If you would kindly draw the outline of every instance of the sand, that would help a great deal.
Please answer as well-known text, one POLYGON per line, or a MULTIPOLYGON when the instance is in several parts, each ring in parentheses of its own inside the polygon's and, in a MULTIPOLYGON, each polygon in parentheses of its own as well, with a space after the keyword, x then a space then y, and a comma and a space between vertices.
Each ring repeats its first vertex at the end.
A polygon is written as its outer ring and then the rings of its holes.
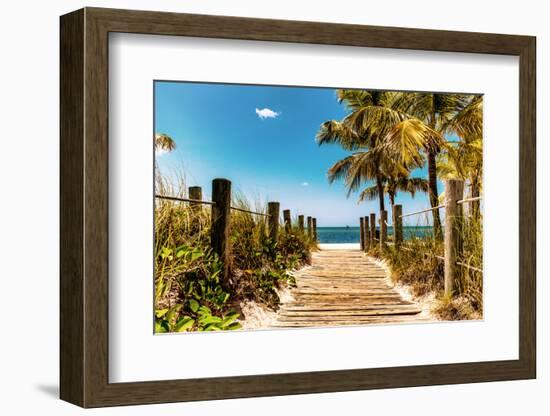
POLYGON ((322 244, 318 244, 319 248, 322 250, 336 250, 340 249, 344 250, 355 249, 359 250, 360 248, 360 244, 358 243, 326 243, 322 244))

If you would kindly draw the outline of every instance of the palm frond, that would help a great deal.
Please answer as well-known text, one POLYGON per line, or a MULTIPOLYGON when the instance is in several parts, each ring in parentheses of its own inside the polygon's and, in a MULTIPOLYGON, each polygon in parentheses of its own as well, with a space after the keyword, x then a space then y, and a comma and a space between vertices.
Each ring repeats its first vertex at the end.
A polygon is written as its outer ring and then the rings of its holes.
POLYGON ((328 179, 331 184, 337 180, 343 179, 348 191, 347 193, 348 197, 352 192, 357 191, 362 184, 366 181, 373 180, 379 172, 379 164, 378 155, 373 151, 364 151, 355 153, 335 163, 328 171, 328 179))
POLYGON ((355 160, 354 155, 350 155, 341 160, 338 161, 332 165, 329 169, 327 174, 329 183, 333 183, 334 182, 341 179, 345 179, 351 167, 355 160))
POLYGON ((369 91, 365 90, 344 89, 340 89, 336 91, 336 95, 339 103, 343 103, 351 110, 355 110, 364 106, 368 105, 372 105, 372 97, 369 91))
POLYGON ((175 141, 169 136, 166 134, 160 133, 156 133, 155 136, 155 150, 158 150, 171 151, 175 149, 176 145, 175 141))
POLYGON ((422 192, 427 193, 429 189, 429 183, 427 179, 416 177, 410 178, 401 178, 397 180, 396 187, 397 190, 409 193, 414 199, 416 192, 422 192))
POLYGON ((373 137, 378 139, 383 137, 396 125, 406 119, 407 115, 391 108, 387 107, 370 105, 362 107, 351 113, 344 119, 343 123, 348 125, 356 131, 366 131, 373 137))
POLYGON ((335 120, 331 120, 322 124, 316 136, 316 140, 319 145, 332 144, 338 144, 346 150, 351 151, 356 150, 365 145, 364 144, 360 136, 352 129, 347 125, 341 122, 335 120))
POLYGON ((480 139, 482 136, 483 124, 483 96, 479 95, 477 96, 473 96, 466 105, 462 108, 442 126, 442 131, 456 133, 461 138, 466 141, 470 141, 480 139))
POLYGON ((406 167, 419 167, 423 165, 424 161, 422 153, 424 151, 430 152, 431 151, 438 152, 445 143, 441 135, 421 121, 417 119, 408 119, 400 122, 386 135, 382 148, 390 155, 395 158, 406 167))
POLYGON ((369 200, 375 200, 379 197, 378 189, 376 185, 374 185, 364 189, 360 194, 359 197, 358 202, 363 202, 369 200))

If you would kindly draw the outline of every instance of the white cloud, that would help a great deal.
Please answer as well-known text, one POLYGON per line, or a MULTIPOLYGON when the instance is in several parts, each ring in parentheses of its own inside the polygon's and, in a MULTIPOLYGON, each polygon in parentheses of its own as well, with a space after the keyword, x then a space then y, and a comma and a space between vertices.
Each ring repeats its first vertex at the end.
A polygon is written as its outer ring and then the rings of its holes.
POLYGON ((259 118, 263 120, 263 119, 270 118, 275 118, 277 117, 282 113, 276 112, 268 108, 259 109, 257 108, 256 107, 255 111, 259 118))
POLYGON ((303 182, 301 185, 301 186, 306 187, 310 186, 309 185, 309 183, 307 182, 303 182))

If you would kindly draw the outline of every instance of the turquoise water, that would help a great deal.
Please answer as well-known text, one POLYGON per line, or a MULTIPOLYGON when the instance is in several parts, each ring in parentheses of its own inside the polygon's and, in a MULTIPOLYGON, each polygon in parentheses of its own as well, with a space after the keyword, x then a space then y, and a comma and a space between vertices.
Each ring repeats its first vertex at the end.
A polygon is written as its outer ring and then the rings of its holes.
MULTIPOLYGON (((318 227, 317 231, 318 233, 318 239, 320 243, 360 243, 360 227, 318 227)), ((432 226, 403 226, 404 239, 408 239, 416 237, 421 237, 432 234, 432 226)), ((388 229, 388 235, 393 236, 393 227, 389 226, 388 229)))

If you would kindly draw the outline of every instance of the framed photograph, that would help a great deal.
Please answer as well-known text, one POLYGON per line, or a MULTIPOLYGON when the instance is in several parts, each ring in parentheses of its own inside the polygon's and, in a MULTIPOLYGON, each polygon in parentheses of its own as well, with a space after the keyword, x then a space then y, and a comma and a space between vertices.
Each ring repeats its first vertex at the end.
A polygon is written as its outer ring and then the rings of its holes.
POLYGON ((61 16, 61 305, 60 398, 83 407, 94 407, 526 379, 536 377, 535 50, 535 37, 91 8, 61 16))

